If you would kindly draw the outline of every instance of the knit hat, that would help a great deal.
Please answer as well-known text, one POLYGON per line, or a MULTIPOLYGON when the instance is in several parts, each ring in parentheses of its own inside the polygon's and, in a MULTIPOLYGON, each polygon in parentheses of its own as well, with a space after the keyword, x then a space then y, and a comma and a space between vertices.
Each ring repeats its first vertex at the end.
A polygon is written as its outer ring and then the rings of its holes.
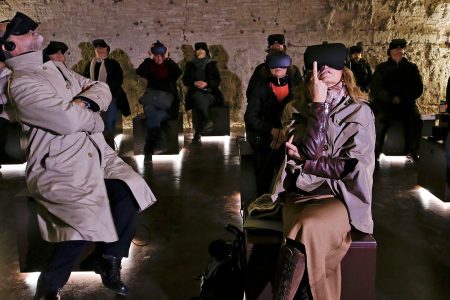
POLYGON ((357 53, 362 53, 363 51, 363 47, 360 45, 354 45, 349 48, 349 54, 351 55, 357 53))
POLYGON ((390 42, 389 46, 388 51, 399 47, 403 49, 406 48, 407 42, 405 39, 394 39, 390 42))
POLYGON ((271 34, 270 36, 269 34, 267 41, 268 39, 268 45, 269 47, 276 43, 277 43, 281 45, 285 45, 285 38, 283 34, 271 34))
POLYGON ((97 39, 92 42, 94 46, 94 48, 100 47, 103 48, 107 48, 108 53, 110 50, 110 46, 102 39, 97 39))
POLYGON ((63 54, 68 50, 68 46, 65 43, 57 41, 51 41, 47 47, 43 50, 44 54, 49 55, 56 54, 59 50, 63 54))
POLYGON ((207 43, 203 42, 198 42, 194 44, 195 51, 196 51, 200 49, 203 49, 206 53, 207 56, 210 57, 210 55, 207 43))
POLYGON ((150 50, 152 54, 157 55, 164 55, 166 53, 167 49, 167 47, 158 40, 157 41, 157 42, 153 44, 150 50))

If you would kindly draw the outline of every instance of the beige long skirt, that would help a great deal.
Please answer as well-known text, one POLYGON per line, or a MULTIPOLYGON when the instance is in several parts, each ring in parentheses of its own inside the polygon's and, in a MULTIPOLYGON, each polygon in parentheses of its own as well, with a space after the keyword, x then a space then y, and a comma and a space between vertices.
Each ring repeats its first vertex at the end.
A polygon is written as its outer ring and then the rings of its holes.
POLYGON ((339 300, 341 292, 341 271, 340 264, 351 244, 349 217, 345 205, 339 200, 335 198, 324 197, 320 199, 286 197, 283 209, 283 229, 285 237, 301 242, 305 246, 306 254, 306 264, 311 292, 314 300, 339 300))

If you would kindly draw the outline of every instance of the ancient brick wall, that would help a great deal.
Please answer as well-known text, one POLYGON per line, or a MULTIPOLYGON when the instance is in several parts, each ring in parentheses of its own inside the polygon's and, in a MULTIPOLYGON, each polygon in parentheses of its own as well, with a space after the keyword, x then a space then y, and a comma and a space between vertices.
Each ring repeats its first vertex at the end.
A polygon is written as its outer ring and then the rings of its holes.
POLYGON ((289 53, 297 66, 303 67, 302 56, 306 46, 324 41, 344 43, 349 46, 361 40, 366 48, 365 56, 373 67, 386 59, 387 44, 393 38, 402 37, 409 41, 407 52, 410 59, 418 65, 425 83, 425 91, 419 102, 422 113, 436 113, 438 101, 444 98, 445 88, 450 72, 449 50, 450 44, 450 2, 443 0, 297 0, 276 1, 272 0, 166 0, 152 1, 130 0, 27 0, 2 0, 0 4, 0 17, 4 19, 12 17, 16 11, 21 11, 40 21, 40 30, 47 40, 65 41, 70 47, 67 64, 80 71, 93 53, 89 42, 96 38, 103 38, 111 45, 113 57, 119 60, 124 68, 126 76, 125 87, 135 114, 141 109, 137 102, 139 95, 143 93, 144 82, 132 72, 146 56, 149 44, 159 39, 169 47, 172 58, 181 64, 193 57, 192 45, 198 41, 206 41, 211 47, 211 51, 218 62, 223 76, 222 89, 226 99, 232 105, 232 122, 242 123, 246 100, 243 96, 253 68, 264 59, 268 33, 285 33, 289 53))

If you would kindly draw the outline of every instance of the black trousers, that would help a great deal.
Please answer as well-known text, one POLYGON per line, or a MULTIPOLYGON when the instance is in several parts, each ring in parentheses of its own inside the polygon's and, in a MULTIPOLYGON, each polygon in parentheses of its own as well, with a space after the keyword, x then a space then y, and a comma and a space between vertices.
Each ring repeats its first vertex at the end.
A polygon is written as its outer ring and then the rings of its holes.
POLYGON ((272 192, 271 191, 273 181, 276 176, 283 161, 285 153, 285 149, 284 145, 277 149, 276 150, 272 149, 267 145, 258 145, 252 144, 252 147, 255 153, 255 171, 257 190, 257 198, 263 194, 272 192))
POLYGON ((400 120, 403 124, 405 140, 405 152, 408 154, 418 155, 418 151, 423 123, 420 113, 416 105, 404 106, 403 107, 393 105, 392 106, 382 107, 376 107, 375 112, 376 138, 376 145, 375 149, 376 155, 381 154, 383 149, 385 137, 388 130, 393 120, 400 120))
MULTIPOLYGON (((112 214, 119 239, 115 242, 109 243, 97 242, 95 254, 100 255, 109 255, 117 257, 128 257, 130 245, 134 235, 136 223, 137 215, 139 208, 137 202, 126 184, 120 180, 110 179, 105 179, 105 182, 110 204, 112 214)), ((67 241, 55 243, 52 256, 49 261, 46 270, 40 274, 40 279, 44 285, 46 290, 51 291, 61 288, 65 285, 69 278, 73 268, 86 246, 93 242, 80 240, 78 241, 67 241)))

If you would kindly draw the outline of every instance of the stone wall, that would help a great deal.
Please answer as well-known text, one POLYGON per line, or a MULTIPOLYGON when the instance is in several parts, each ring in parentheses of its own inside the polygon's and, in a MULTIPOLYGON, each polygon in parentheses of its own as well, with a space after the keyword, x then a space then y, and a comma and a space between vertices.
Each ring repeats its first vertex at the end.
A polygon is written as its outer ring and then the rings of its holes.
POLYGON ((41 24, 39 29, 46 39, 66 42, 70 48, 67 58, 67 64, 80 71, 94 52, 89 42, 96 38, 104 38, 112 48, 112 56, 120 61, 126 73, 125 88, 132 104, 133 114, 142 111, 136 100, 143 93, 145 82, 132 72, 147 55, 149 44, 159 39, 169 47, 172 58, 182 65, 193 56, 192 45, 198 41, 205 41, 210 45, 214 58, 218 60, 223 79, 221 87, 226 99, 232 106, 232 123, 242 123, 246 100, 243 96, 253 68, 264 59, 267 45, 267 34, 282 33, 286 36, 288 51, 296 65, 303 67, 302 55, 307 45, 320 43, 324 41, 344 43, 349 46, 361 40, 366 48, 365 56, 373 67, 386 59, 387 44, 392 38, 403 37, 409 41, 407 52, 409 58, 419 66, 425 83, 425 91, 419 102, 422 113, 435 113, 440 100, 445 97, 445 88, 450 72, 449 50, 450 44, 450 2, 445 0, 285 0, 281 1, 267 0, 168 0, 152 1, 130 0, 82 0, 78 1, 60 0, 1 0, 0 5, 0 18, 4 19, 12 17, 16 11, 21 11, 38 20, 41 24))

